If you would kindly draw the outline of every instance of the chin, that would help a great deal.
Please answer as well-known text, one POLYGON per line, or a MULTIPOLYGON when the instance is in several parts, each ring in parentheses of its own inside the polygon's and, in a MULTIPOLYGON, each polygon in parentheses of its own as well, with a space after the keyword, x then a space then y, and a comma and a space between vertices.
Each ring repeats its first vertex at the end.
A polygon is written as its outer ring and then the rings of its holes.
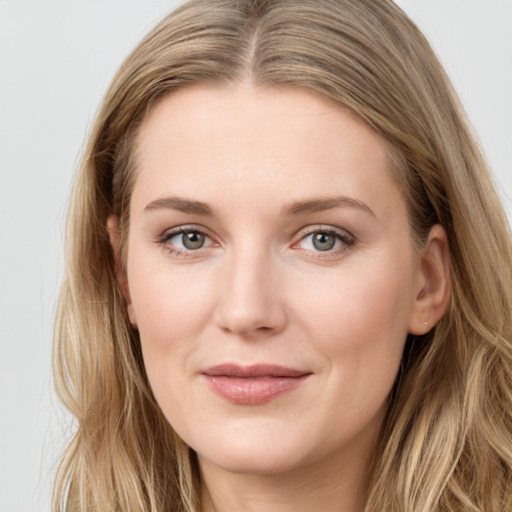
POLYGON ((285 474, 295 469, 300 465, 300 461, 296 460, 292 457, 268 448, 252 451, 247 451, 244 453, 232 451, 218 455, 213 453, 210 457, 198 455, 200 464, 205 463, 212 465, 227 472, 239 474, 259 476, 272 476, 285 474))
POLYGON ((240 474, 263 475, 272 475, 283 474, 290 471, 304 463, 309 457, 304 443, 295 443, 288 435, 283 440, 283 436, 271 435, 267 432, 262 435, 249 435, 245 433, 241 436, 225 435, 223 439, 215 442, 197 446, 196 451, 200 462, 213 465, 225 471, 240 474))

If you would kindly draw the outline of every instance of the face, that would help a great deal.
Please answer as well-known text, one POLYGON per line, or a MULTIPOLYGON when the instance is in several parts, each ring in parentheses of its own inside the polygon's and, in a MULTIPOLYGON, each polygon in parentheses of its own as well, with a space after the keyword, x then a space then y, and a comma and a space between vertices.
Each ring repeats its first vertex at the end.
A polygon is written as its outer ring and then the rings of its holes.
POLYGON ((411 328, 421 279, 417 254, 412 243, 404 201, 393 178, 384 141, 370 127, 349 112, 301 89, 258 89, 247 86, 195 86, 180 90, 158 102, 142 125, 136 149, 137 169, 131 204, 127 256, 128 301, 131 320, 139 330, 146 369, 154 394, 165 416, 184 441, 197 451, 201 464, 236 472, 268 474, 290 471, 327 460, 342 460, 368 453, 381 425, 387 399, 397 373, 406 337, 411 328))

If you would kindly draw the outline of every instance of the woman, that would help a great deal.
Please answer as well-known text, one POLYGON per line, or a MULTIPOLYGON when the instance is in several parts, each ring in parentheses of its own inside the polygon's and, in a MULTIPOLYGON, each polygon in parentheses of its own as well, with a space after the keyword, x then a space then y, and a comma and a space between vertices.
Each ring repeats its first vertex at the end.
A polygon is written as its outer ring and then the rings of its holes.
POLYGON ((512 352, 512 250, 508 224, 454 94, 430 47, 411 21, 390 1, 316 0, 194 0, 164 19, 133 52, 116 76, 99 112, 75 187, 69 220, 67 270, 59 309, 55 358, 57 387, 64 402, 78 420, 77 431, 60 466, 55 495, 55 510, 223 511, 227 510, 512 511, 512 352))

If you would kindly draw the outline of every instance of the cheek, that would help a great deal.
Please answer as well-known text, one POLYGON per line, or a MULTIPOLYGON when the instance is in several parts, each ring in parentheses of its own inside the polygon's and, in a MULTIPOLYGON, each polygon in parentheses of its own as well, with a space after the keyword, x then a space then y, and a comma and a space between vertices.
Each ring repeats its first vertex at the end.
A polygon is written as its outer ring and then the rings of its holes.
POLYGON ((296 315, 309 339, 313 340, 332 370, 356 382, 365 382, 369 379, 380 380, 384 386, 393 381, 400 362, 407 334, 407 329, 412 303, 412 276, 410 260, 400 260, 384 258, 372 258, 372 265, 349 266, 341 272, 333 272, 328 276, 318 276, 313 287, 311 281, 302 279, 295 295, 303 300, 296 301, 296 315))
POLYGON ((187 418, 191 416, 190 407, 194 402, 193 391, 193 370, 191 361, 200 344, 201 334, 212 315, 213 300, 212 296, 213 288, 205 283, 205 276, 199 272, 192 273, 187 266, 171 266, 162 258, 152 265, 142 259, 144 265, 139 265, 134 253, 131 268, 128 277, 133 309, 135 314, 140 337, 142 353, 147 376, 155 398, 170 423, 181 432, 187 432, 187 418))
POLYGON ((141 345, 147 375, 158 402, 172 400, 173 390, 179 388, 182 395, 187 393, 188 368, 191 356, 198 347, 201 333, 212 316, 214 300, 212 296, 215 287, 208 286, 205 275, 200 272, 190 272, 186 265, 171 267, 165 258, 159 258, 152 264, 149 258, 138 260, 137 254, 133 254, 128 276, 132 305, 140 335, 141 345), (170 386, 170 378, 175 385, 170 386))
POLYGON ((171 266, 168 262, 164 261, 153 265, 147 264, 147 259, 144 265, 138 264, 135 257, 128 276, 130 295, 141 337, 152 341, 152 343, 166 345, 171 344, 173 340, 188 340, 194 332, 201 328, 211 315, 213 304, 212 289, 201 272, 192 272, 184 266, 171 266))
MULTIPOLYGON (((348 266, 340 272, 335 271, 329 274, 314 276, 310 279, 301 279, 294 291, 297 297, 297 306, 302 312, 300 316, 309 319, 308 323, 314 325, 315 332, 321 336, 335 330, 346 333, 349 329, 352 334, 360 332, 362 336, 372 330, 385 332, 395 329, 405 334, 407 322, 412 303, 412 278, 406 261, 401 267, 400 262, 387 261, 377 262, 368 265, 348 266)), ((358 336, 352 341, 357 344, 363 340, 358 336)))

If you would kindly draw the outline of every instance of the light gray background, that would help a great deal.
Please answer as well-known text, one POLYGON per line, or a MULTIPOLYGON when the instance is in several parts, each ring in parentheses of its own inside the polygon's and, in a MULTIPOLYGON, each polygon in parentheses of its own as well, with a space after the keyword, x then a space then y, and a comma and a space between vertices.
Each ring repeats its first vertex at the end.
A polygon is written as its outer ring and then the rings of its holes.
MULTIPOLYGON (((57 455, 69 433, 68 422, 53 394, 50 369, 52 324, 61 274, 64 224, 71 181, 85 136, 101 97, 120 62, 146 31, 179 2, 166 0, 0 0, 0 512, 49 511, 51 481, 57 455)), ((426 33, 452 77, 495 173, 509 216, 512 205, 512 0, 397 0, 426 33)))

